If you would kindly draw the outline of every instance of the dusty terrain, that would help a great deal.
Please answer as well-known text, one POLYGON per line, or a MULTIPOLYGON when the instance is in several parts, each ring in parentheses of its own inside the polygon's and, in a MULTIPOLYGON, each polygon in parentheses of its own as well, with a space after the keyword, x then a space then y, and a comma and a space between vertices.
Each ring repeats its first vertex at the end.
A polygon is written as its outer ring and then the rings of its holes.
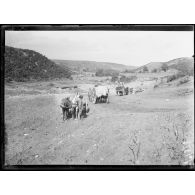
MULTIPOLYGON (((154 85, 156 81, 143 81, 144 92, 125 96, 116 96, 114 89, 114 85, 109 84, 110 90, 110 103, 95 104, 89 103, 90 111, 87 117, 81 120, 69 120, 63 123, 61 111, 59 105, 62 98, 68 95, 73 95, 76 91, 80 91, 86 97, 87 90, 92 86, 92 82, 87 82, 73 83, 79 87, 75 89, 60 89, 64 85, 70 85, 72 81, 50 81, 52 82, 26 83, 13 83, 5 86, 5 121, 7 140, 5 156, 5 163, 9 165, 28 165, 51 164, 65 165, 69 164, 94 165, 132 165, 136 164, 145 165, 192 165, 194 157, 194 123, 193 118, 194 114, 193 105, 194 98, 193 91, 194 89, 193 82, 184 84, 180 86, 164 86, 154 89, 154 85)), ((126 85, 132 87, 140 84, 141 80, 126 85)))

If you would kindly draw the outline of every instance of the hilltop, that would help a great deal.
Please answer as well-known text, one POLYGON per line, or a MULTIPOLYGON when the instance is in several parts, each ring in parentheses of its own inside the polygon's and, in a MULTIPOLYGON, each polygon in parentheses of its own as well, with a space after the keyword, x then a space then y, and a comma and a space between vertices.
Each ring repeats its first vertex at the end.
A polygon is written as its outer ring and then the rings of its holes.
POLYGON ((40 80, 45 80, 57 78, 70 78, 71 74, 71 73, 70 69, 64 66, 63 68, 57 65, 46 57, 39 53, 32 50, 25 49, 21 49, 5 46, 5 55, 4 53, 5 61, 5 80, 8 81, 19 81, 40 80))
POLYGON ((92 72, 96 72, 98 69, 109 70, 123 71, 127 69, 130 70, 135 69, 135 67, 133 66, 129 66, 121 64, 105 62, 88 61, 84 61, 68 60, 61 60, 53 59, 53 61, 57 64, 62 67, 67 67, 75 71, 81 71, 92 72))
POLYGON ((194 58, 192 57, 184 57, 175 59, 165 62, 152 62, 142 66, 134 70, 136 72, 143 72, 145 67, 147 67, 148 71, 148 72, 152 72, 152 71, 156 70, 156 72, 160 72, 162 70, 162 66, 167 66, 168 69, 174 69, 182 72, 186 74, 192 75, 194 71, 194 58))

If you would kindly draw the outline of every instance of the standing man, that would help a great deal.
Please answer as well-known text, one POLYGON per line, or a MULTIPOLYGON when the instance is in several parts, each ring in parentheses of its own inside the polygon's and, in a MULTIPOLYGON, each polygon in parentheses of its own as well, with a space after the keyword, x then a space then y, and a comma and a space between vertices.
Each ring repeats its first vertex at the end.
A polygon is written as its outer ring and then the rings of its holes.
POLYGON ((62 99, 60 107, 62 108, 63 120, 64 121, 68 119, 69 111, 70 110, 72 105, 71 104, 70 98, 68 97, 63 99, 62 99))
POLYGON ((78 107, 79 97, 79 93, 77 93, 73 99, 72 102, 72 113, 73 119, 77 119, 78 117, 78 107))
POLYGON ((79 96, 78 107, 78 118, 81 119, 81 117, 83 110, 84 106, 83 97, 82 95, 79 96))

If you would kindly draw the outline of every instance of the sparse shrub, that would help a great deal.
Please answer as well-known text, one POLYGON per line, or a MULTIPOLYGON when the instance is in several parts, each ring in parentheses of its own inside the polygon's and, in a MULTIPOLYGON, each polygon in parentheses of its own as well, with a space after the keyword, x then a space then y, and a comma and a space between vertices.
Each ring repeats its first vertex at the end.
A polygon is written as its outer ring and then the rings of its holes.
POLYGON ((29 80, 26 78, 20 77, 15 80, 19 82, 25 82, 29 80))
POLYGON ((163 142, 168 155, 173 164, 177 163, 180 165, 184 164, 186 161, 187 159, 187 163, 190 163, 188 156, 185 155, 186 151, 190 150, 189 149, 189 145, 187 144, 186 146, 185 144, 187 140, 190 125, 188 119, 184 120, 184 115, 181 115, 182 119, 185 122, 181 124, 179 123, 175 123, 177 122, 173 118, 169 116, 167 119, 171 125, 172 126, 168 126, 160 127, 164 129, 163 132, 162 136, 163 138, 163 142))
POLYGON ((168 69, 168 65, 165 63, 164 62, 162 66, 161 67, 161 71, 162 69, 165 73, 168 69))
POLYGON ((8 77, 9 78, 5 78, 5 81, 9 83, 13 81, 12 78, 8 77))
POLYGON ((145 66, 144 65, 143 70, 144 73, 149 71, 147 66, 145 66))
POLYGON ((95 74, 95 76, 104 76, 103 69, 98 69, 95 74))
POLYGON ((132 159, 133 164, 138 165, 139 163, 139 159, 140 149, 141 143, 138 136, 139 136, 139 132, 137 131, 133 131, 131 135, 130 136, 130 141, 128 146, 131 151, 133 155, 133 161, 132 159))
POLYGON ((134 81, 138 78, 135 76, 125 77, 127 76, 122 75, 120 79, 120 81, 126 83, 134 81))
POLYGON ((49 83, 48 85, 49 87, 53 87, 55 85, 53 83, 49 83))
POLYGON ((167 82, 169 82, 173 81, 177 79, 185 76, 185 74, 181 72, 176 73, 178 74, 171 75, 167 77, 167 82))
POLYGON ((161 161, 162 154, 163 150, 163 146, 162 144, 159 148, 155 143, 154 146, 154 150, 152 155, 154 160, 156 163, 160 163, 161 161))
POLYGON ((152 70, 152 73, 156 73, 157 71, 156 67, 155 69, 152 70))
POLYGON ((170 82, 176 79, 176 75, 171 75, 167 77, 167 82, 170 82))
POLYGON ((189 77, 185 77, 181 79, 177 85, 181 85, 186 83, 190 81, 189 77))
POLYGON ((112 76, 111 81, 112 82, 116 82, 118 80, 118 76, 112 76))
POLYGON ((98 69, 95 74, 95 76, 101 77, 108 76, 118 76, 119 74, 119 72, 115 70, 109 69, 98 69))
POLYGON ((136 71, 127 69, 122 72, 126 73, 134 73, 136 71))

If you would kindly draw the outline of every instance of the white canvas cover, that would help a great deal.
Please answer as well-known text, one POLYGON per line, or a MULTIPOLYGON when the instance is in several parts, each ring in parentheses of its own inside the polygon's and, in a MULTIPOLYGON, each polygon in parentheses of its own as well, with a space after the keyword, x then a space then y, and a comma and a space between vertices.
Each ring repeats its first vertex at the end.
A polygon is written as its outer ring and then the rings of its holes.
POLYGON ((108 87, 106 86, 97 86, 99 87, 95 87, 96 95, 98 97, 102 96, 102 95, 106 96, 108 92, 108 87))

